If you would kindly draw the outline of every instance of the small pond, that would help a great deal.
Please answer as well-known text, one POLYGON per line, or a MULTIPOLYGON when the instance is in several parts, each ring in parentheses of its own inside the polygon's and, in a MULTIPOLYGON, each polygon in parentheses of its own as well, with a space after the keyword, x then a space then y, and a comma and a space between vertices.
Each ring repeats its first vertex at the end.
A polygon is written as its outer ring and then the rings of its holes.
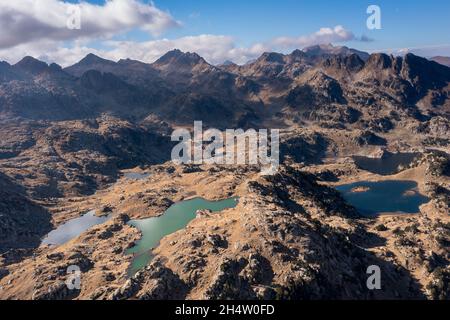
POLYGON ((151 175, 148 173, 130 172, 126 172, 128 173, 124 173, 124 177, 131 180, 141 180, 145 179, 151 175))
POLYGON ((92 227, 103 223, 109 220, 111 216, 102 216, 100 217, 95 215, 95 210, 92 210, 83 215, 83 216, 72 219, 65 223, 59 226, 45 237, 42 242, 43 245, 61 245, 75 238, 92 227))

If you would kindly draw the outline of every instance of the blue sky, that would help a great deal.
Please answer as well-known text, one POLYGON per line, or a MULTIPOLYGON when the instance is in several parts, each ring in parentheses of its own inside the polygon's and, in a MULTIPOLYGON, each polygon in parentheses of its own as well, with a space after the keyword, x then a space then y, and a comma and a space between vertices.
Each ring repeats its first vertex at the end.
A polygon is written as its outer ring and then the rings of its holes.
POLYGON ((372 43, 355 44, 364 49, 376 49, 418 46, 437 45, 450 42, 450 1, 443 0, 419 1, 392 0, 386 1, 354 1, 319 0, 309 1, 290 0, 272 1, 267 0, 251 1, 238 1, 234 0, 222 1, 194 0, 190 1, 176 0, 166 0, 156 2, 162 8, 170 11, 176 18, 186 21, 186 28, 179 33, 196 33, 231 34, 237 37, 245 44, 255 41, 263 41, 269 38, 281 36, 295 36, 312 33, 320 27, 342 25, 356 34, 365 34, 376 40, 372 43), (368 30, 366 26, 367 15, 366 10, 369 4, 376 4, 380 6, 382 15, 382 30, 368 30), (199 14, 198 19, 189 19, 189 15, 194 12, 199 14))
MULTIPOLYGON (((173 17, 184 24, 181 28, 167 32, 164 36, 171 38, 191 35, 206 34, 213 34, 230 35, 236 38, 237 42, 243 46, 281 36, 290 36, 294 37, 304 34, 310 34, 322 27, 331 27, 337 25, 341 25, 358 35, 367 35, 375 41, 367 43, 355 43, 351 41, 345 44, 368 50, 378 50, 391 48, 424 47, 450 44, 450 0, 432 0, 426 1, 408 0, 377 0, 373 1, 357 0, 342 1, 330 0, 280 0, 276 1, 270 0, 247 1, 239 0, 218 1, 214 0, 155 0, 155 5, 162 10, 170 12, 173 17), (368 30, 366 26, 366 8, 372 4, 380 5, 382 16, 382 30, 368 30)), ((132 39, 143 40, 150 38, 146 33, 131 33, 132 39)), ((92 3, 104 3, 104 0, 91 0, 92 3)))
POLYGON ((409 1, 405 0, 349 0, 345 1, 317 0, 267 0, 249 1, 185 0, 88 0, 84 1, 70 0, 0 0, 0 29, 4 30, 0 35, 0 60, 14 61, 25 55, 32 55, 47 61, 53 61, 65 65, 75 62, 87 53, 92 52, 110 59, 131 58, 151 62, 167 51, 175 48, 197 52, 213 63, 219 63, 229 59, 242 64, 266 51, 278 51, 285 52, 319 43, 331 42, 336 45, 343 45, 371 52, 382 51, 399 55, 408 51, 424 56, 445 55, 450 56, 450 0, 409 1), (65 15, 70 2, 81 7, 81 30, 67 30, 65 15), (382 30, 369 30, 366 25, 368 5, 378 5, 381 9, 382 30), (9 12, 20 18, 13 24, 9 12), (31 3, 25 6, 17 5, 22 1, 31 3), (363 36, 373 41, 361 41, 363 36))

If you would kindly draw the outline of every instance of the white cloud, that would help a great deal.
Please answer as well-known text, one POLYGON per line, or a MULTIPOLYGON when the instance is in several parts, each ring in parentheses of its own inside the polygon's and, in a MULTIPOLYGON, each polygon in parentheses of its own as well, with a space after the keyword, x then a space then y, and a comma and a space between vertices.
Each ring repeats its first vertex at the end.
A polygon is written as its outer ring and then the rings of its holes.
MULTIPOLYGON (((55 62, 64 66, 68 66, 77 62, 90 52, 108 59, 116 61, 120 59, 128 58, 150 63, 156 60, 170 50, 177 49, 187 52, 195 52, 213 64, 218 64, 228 60, 241 64, 245 63, 258 57, 266 51, 287 51, 292 48, 301 48, 312 45, 326 43, 335 43, 352 40, 358 40, 352 33, 341 26, 337 26, 333 28, 323 28, 312 34, 295 38, 278 38, 249 46, 239 46, 233 37, 224 35, 213 35, 207 34, 183 37, 175 39, 162 39, 138 42, 134 41, 117 41, 102 39, 96 41, 96 49, 89 46, 89 41, 78 39, 69 43, 45 38, 35 42, 28 42, 18 45, 11 49, 0 49, 0 60, 6 60, 12 63, 16 62, 26 55, 30 55, 47 62, 55 62)), ((102 22, 102 31, 112 29, 109 22, 102 22)), ((123 3, 123 0, 111 0, 111 3, 123 3)), ((136 21, 133 17, 130 21, 136 21)), ((55 0, 44 0, 51 2, 55 0)), ((154 6, 152 10, 157 10, 154 6)))
POLYGON ((206 35, 191 36, 183 37, 171 40, 167 39, 163 39, 143 42, 125 41, 103 41, 102 44, 103 49, 95 49, 81 43, 69 48, 61 46, 54 42, 48 41, 41 42, 39 46, 26 44, 15 47, 13 51, 9 49, 0 50, 0 60, 6 60, 12 63, 19 61, 23 56, 30 55, 47 62, 56 62, 64 66, 68 66, 77 62, 89 53, 93 53, 107 59, 115 61, 122 59, 128 58, 150 63, 155 61, 167 52, 174 49, 179 49, 186 52, 195 52, 206 59, 210 63, 217 64, 229 59, 238 63, 244 63, 260 55, 265 51, 269 51, 270 48, 261 44, 256 44, 250 47, 237 47, 233 38, 229 36, 215 35, 206 35))
POLYGON ((181 25, 167 13, 160 10, 152 4, 145 4, 136 0, 109 0, 103 5, 96 5, 84 2, 77 5, 80 9, 81 30, 72 30, 67 27, 67 22, 71 15, 70 9, 75 5, 66 2, 55 0, 22 0, 18 1, 0 0, 0 48, 4 49, 31 43, 38 43, 44 40, 53 41, 69 41, 83 39, 92 39, 107 38, 134 28, 139 28, 156 35, 169 28, 181 25))
POLYGON ((273 40, 273 44, 279 47, 284 48, 301 48, 312 45, 320 44, 324 44, 349 41, 354 40, 358 40, 352 32, 347 30, 343 26, 339 25, 332 28, 322 28, 316 32, 312 34, 306 36, 294 37, 280 37, 273 40))
POLYGON ((195 52, 206 59, 209 62, 215 64, 221 63, 227 60, 231 60, 241 64, 260 55, 265 51, 269 51, 271 48, 262 44, 258 44, 248 47, 238 47, 235 42, 234 38, 230 36, 204 34, 204 35, 182 37, 174 40, 165 39, 138 43, 132 42, 107 42, 113 49, 106 53, 112 58, 118 59, 123 58, 130 58, 148 62, 153 62, 168 51, 175 49, 179 49, 186 52, 195 52))
MULTIPOLYGON (((358 37, 340 25, 322 28, 312 34, 295 37, 280 37, 248 46, 239 46, 233 37, 225 35, 215 35, 207 34, 170 39, 160 39, 145 41, 113 41, 114 36, 136 29, 144 30, 156 37, 166 30, 182 25, 168 13, 160 10, 153 3, 147 4, 140 0, 108 0, 102 5, 96 5, 83 1, 78 5, 81 11, 81 30, 71 30, 67 28, 68 10, 73 4, 58 0, 0 0, 0 59, 13 63, 28 55, 49 62, 55 62, 65 66, 75 63, 89 53, 93 53, 108 59, 116 61, 123 58, 129 58, 147 62, 153 62, 168 51, 176 48, 185 51, 195 52, 202 56, 210 63, 217 64, 229 60, 241 64, 258 57, 265 51, 277 51, 286 52, 293 49, 319 44, 337 43, 351 41, 367 42, 373 40, 365 36, 358 37)), ((450 45, 446 45, 403 49, 388 49, 380 51, 398 54, 409 52, 424 56, 450 55, 450 45)), ((196 18, 199 14, 193 13, 190 18, 196 18)))
POLYGON ((112 59, 117 60, 121 58, 130 58, 146 62, 153 62, 168 51, 174 49, 179 49, 183 51, 195 52, 202 56, 210 63, 217 64, 230 60, 238 64, 242 64, 258 57, 263 53, 267 51, 281 50, 291 48, 301 48, 312 45, 324 43, 335 43, 352 40, 357 40, 352 33, 341 26, 337 26, 333 28, 322 28, 313 34, 293 39, 289 42, 289 38, 277 38, 264 43, 256 43, 247 47, 238 46, 233 37, 221 35, 207 35, 189 36, 171 40, 166 39, 143 42, 120 42, 108 41, 107 44, 112 48, 103 53, 103 55, 112 59), (282 42, 280 39, 286 39, 282 42))

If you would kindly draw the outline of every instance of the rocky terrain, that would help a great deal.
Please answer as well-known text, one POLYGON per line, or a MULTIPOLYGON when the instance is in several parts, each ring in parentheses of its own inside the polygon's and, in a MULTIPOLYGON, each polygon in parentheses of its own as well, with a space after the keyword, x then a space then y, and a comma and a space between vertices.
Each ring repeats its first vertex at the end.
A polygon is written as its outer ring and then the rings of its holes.
POLYGON ((73 66, 64 69, 27 57, 15 65, 0 64, 0 299, 398 299, 449 299, 450 187, 450 67, 410 54, 403 57, 366 53, 344 47, 316 46, 288 54, 266 53, 256 60, 241 66, 230 63, 215 67, 196 54, 172 50, 151 65, 131 60, 109 61, 91 54, 73 66), (261 176, 258 166, 184 166, 170 163, 171 146, 170 135, 174 128, 192 127, 194 120, 203 120, 205 128, 280 128, 282 166, 275 176, 261 176), (187 227, 164 238, 154 251, 155 257, 150 265, 131 278, 128 271, 132 256, 125 253, 141 236, 139 231, 126 223, 130 220, 158 216, 174 203, 196 197, 216 200, 239 196, 239 206, 217 213, 200 211, 187 227), (432 199, 413 215, 385 215, 369 218, 362 216, 333 188, 338 185, 363 180, 411 180, 418 183, 418 191, 432 199), (51 229, 92 209, 113 215, 108 222, 91 228, 65 244, 55 247, 41 245, 40 241, 51 229), (390 175, 382 176, 358 168, 352 159, 353 155, 377 157, 386 152, 418 152, 421 157, 390 175), (380 266, 382 274, 382 290, 368 290, 366 268, 371 265, 380 266), (66 269, 71 265, 81 266, 82 286, 80 290, 68 290, 66 269), (144 172, 150 175, 144 179, 128 179, 125 172, 144 172))

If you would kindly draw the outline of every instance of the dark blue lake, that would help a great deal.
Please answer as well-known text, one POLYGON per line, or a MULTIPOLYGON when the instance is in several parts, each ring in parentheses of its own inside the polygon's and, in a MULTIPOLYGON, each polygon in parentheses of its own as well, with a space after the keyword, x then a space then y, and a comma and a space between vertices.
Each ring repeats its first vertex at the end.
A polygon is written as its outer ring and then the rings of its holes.
POLYGON ((409 166, 412 162, 420 156, 420 153, 388 153, 381 158, 373 158, 361 156, 352 156, 355 163, 359 168, 370 172, 382 175, 389 175, 397 173, 401 167, 405 167, 409 166))
POLYGON ((335 188, 341 192, 346 201, 357 209, 363 216, 372 216, 385 213, 403 213, 410 214, 419 213, 419 207, 423 204, 427 203, 430 199, 419 193, 416 182, 412 181, 405 181, 393 180, 391 181, 386 181, 372 182, 364 181, 338 186, 335 188))

